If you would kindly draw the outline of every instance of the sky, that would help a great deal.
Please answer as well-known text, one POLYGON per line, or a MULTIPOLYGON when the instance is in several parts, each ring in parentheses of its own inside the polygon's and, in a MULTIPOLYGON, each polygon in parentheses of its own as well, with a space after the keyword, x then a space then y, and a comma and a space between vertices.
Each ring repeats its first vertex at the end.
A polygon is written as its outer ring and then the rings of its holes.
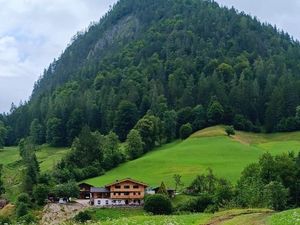
MULTIPOLYGON (((99 20, 117 0, 0 0, 0 98, 0 112, 8 112, 13 101, 17 106, 21 101, 28 100, 33 88, 34 83, 53 60, 58 57, 67 46, 71 39, 78 31, 82 31, 88 27, 91 22, 99 20)), ((266 21, 288 32, 296 39, 300 40, 300 0, 289 0, 285 1, 273 0, 215 0, 221 4, 229 7, 233 6, 239 10, 258 17, 262 21, 266 21)))

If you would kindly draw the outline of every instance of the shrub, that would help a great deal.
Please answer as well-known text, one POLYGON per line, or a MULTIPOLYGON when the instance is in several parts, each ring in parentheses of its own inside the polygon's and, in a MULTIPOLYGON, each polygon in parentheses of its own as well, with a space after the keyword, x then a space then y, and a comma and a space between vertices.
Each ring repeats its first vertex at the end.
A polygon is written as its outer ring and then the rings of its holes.
MULTIPOLYGON (((180 207, 179 210, 183 211, 198 212, 204 212, 207 208, 208 210, 208 206, 214 205, 213 203, 213 199, 210 195, 206 194, 202 194, 202 195, 198 197, 187 202, 180 207)), ((211 208, 213 208, 212 206, 211 208)))
POLYGON ((252 131, 254 126, 252 122, 244 117, 243 115, 237 114, 234 118, 234 127, 236 130, 251 131, 252 131))
POLYGON ((0 216, 0 225, 9 224, 11 224, 11 220, 7 217, 4 216, 0 216))
POLYGON ((214 213, 218 211, 219 209, 218 205, 214 204, 210 204, 212 205, 208 205, 204 212, 207 213, 214 213))
POLYGON ((267 185, 266 185, 264 189, 264 193, 265 199, 269 207, 275 210, 283 210, 287 207, 286 206, 288 200, 289 190, 285 188, 282 184, 282 183, 275 181, 276 182, 271 182, 267 185))
POLYGON ((49 192, 49 188, 45 185, 44 184, 40 184, 36 186, 33 191, 33 195, 35 200, 37 204, 41 206, 45 204, 45 199, 46 201, 49 192))
POLYGON ((187 138, 191 135, 193 131, 192 127, 190 123, 188 123, 183 125, 182 125, 180 129, 180 138, 183 139, 183 140, 187 138))
POLYGON ((36 217, 29 213, 30 214, 27 214, 19 218, 18 221, 22 223, 20 224, 33 224, 37 222, 37 221, 36 217))
POLYGON ((27 206, 30 205, 30 198, 28 194, 26 193, 22 193, 18 196, 17 201, 17 205, 19 203, 23 203, 27 205, 27 206))
POLYGON ((19 218, 25 216, 28 212, 28 208, 27 204, 23 203, 25 202, 21 202, 17 204, 16 211, 16 216, 19 218))
POLYGON ((167 215, 172 213, 172 205, 170 200, 167 196, 159 194, 157 194, 155 195, 149 196, 146 198, 144 207, 145 211, 150 212, 156 215, 167 215))
POLYGON ((225 131, 228 136, 235 135, 235 131, 233 127, 234 126, 227 126, 225 129, 225 131))
POLYGON ((92 219, 92 218, 89 212, 85 211, 83 212, 79 212, 74 218, 74 220, 78 222, 83 223, 92 219))

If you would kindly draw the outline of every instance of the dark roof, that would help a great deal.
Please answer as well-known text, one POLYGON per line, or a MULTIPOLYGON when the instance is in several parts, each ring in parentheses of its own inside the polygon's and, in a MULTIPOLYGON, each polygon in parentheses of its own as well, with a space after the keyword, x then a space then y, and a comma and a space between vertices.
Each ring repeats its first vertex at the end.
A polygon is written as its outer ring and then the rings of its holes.
MULTIPOLYGON (((167 191, 175 191, 175 189, 171 188, 166 188, 167 191)), ((154 188, 153 189, 153 190, 157 190, 157 192, 160 188, 161 187, 156 187, 154 188)))
POLYGON ((91 187, 90 192, 93 193, 109 193, 111 192, 107 189, 102 187, 91 187))
POLYGON ((105 187, 109 187, 113 185, 121 183, 126 181, 130 181, 134 183, 136 183, 142 185, 146 187, 148 187, 148 185, 144 183, 140 182, 130 178, 125 178, 127 179, 117 180, 114 182, 105 186, 105 187))

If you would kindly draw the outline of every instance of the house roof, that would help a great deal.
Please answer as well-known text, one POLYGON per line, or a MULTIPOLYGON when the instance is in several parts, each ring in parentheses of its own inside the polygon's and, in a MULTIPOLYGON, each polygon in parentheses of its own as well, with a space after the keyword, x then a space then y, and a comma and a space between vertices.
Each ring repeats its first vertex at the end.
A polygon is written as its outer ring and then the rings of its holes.
POLYGON ((93 193, 109 193, 111 192, 107 189, 103 187, 91 187, 91 188, 90 192, 93 193))
POLYGON ((124 182, 128 181, 138 184, 142 185, 146 187, 148 187, 148 185, 144 183, 140 182, 130 178, 124 178, 126 179, 118 180, 117 180, 114 182, 105 186, 106 187, 110 187, 110 186, 118 184, 124 182))
POLYGON ((93 185, 83 182, 78 184, 79 186, 84 185, 90 186, 91 187, 95 187, 93 185))

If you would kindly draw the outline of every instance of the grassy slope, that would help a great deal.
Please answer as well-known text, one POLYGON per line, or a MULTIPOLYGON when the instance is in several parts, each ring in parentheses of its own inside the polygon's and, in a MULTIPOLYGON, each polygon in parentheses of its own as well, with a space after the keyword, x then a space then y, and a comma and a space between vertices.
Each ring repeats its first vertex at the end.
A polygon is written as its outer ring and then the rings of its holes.
MULTIPOLYGON (((4 179, 6 190, 6 197, 12 201, 16 201, 15 200, 17 196, 20 191, 20 182, 24 168, 20 158, 19 153, 18 147, 8 147, 0 151, 0 160, 1 158, 0 164, 4 164, 4 179)), ((52 169, 54 164, 58 162, 67 152, 67 148, 53 148, 46 146, 42 146, 41 149, 36 152, 37 157, 40 165, 41 172, 45 172, 52 169)))
POLYGON ((136 160, 125 163, 114 169, 99 177, 87 180, 87 182, 93 185, 100 186, 118 179, 129 177, 143 181, 152 186, 158 185, 162 181, 173 187, 173 175, 177 173, 181 175, 184 183, 189 184, 194 177, 198 174, 206 172, 208 167, 212 168, 217 176, 224 177, 234 182, 237 180, 244 167, 250 163, 255 162, 264 151, 268 151, 274 154, 278 154, 282 152, 297 151, 300 149, 300 132, 273 134, 258 134, 242 132, 237 132, 236 136, 232 138, 226 136, 223 127, 219 126, 205 129, 194 134, 188 139, 182 142, 177 141, 157 149, 136 160))

